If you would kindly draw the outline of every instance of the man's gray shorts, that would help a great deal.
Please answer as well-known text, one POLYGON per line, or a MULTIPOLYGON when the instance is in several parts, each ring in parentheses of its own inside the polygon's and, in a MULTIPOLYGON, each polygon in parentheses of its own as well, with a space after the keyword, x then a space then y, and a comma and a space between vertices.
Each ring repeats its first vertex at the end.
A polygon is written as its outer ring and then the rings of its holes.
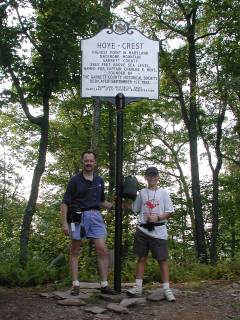
POLYGON ((84 211, 82 214, 81 223, 79 224, 75 223, 75 230, 70 232, 70 236, 72 240, 79 240, 92 238, 95 239, 105 239, 107 235, 107 232, 105 223, 101 214, 98 210, 87 210, 89 211, 84 211), (85 231, 85 235, 81 237, 81 227, 84 227, 85 231))
POLYGON ((134 254, 138 256, 139 257, 147 257, 150 250, 152 254, 152 257, 158 261, 166 260, 168 257, 168 247, 167 240, 160 239, 151 237, 147 235, 138 228, 137 228, 136 232, 134 236, 134 243, 133 248, 134 254))

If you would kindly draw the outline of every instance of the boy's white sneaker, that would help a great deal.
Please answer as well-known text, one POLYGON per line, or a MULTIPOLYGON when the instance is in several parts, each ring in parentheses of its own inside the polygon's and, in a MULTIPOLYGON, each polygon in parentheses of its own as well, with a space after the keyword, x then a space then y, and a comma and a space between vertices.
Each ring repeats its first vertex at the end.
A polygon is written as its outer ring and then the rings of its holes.
POLYGON ((135 285, 134 286, 134 287, 128 290, 127 291, 127 295, 132 297, 135 296, 141 296, 142 294, 142 287, 135 285))
POLYGON ((165 288, 163 293, 166 300, 170 302, 175 302, 176 300, 176 299, 171 289, 169 288, 166 289, 165 288))

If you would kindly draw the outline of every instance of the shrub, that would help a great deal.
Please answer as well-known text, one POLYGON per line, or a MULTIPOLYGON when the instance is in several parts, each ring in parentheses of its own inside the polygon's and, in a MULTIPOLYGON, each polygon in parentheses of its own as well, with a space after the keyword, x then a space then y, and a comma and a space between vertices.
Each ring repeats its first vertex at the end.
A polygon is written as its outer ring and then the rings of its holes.
POLYGON ((66 275, 66 270, 61 269, 52 267, 50 268, 46 263, 37 261, 30 261, 24 269, 20 267, 18 263, 11 262, 0 265, 0 285, 17 286, 34 286, 43 284, 53 282, 59 279, 61 274, 65 273, 66 275))

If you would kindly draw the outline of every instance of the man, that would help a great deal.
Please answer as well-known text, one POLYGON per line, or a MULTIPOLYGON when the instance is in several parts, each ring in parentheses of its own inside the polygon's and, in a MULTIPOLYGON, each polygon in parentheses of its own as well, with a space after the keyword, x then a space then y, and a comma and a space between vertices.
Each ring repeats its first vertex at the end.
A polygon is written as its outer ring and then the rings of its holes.
POLYGON ((82 154, 81 159, 84 170, 71 178, 66 189, 61 206, 61 211, 62 225, 64 233, 71 238, 70 255, 70 264, 72 276, 72 284, 71 295, 79 295, 80 286, 78 276, 78 256, 80 249, 82 239, 93 239, 98 256, 98 266, 101 279, 101 292, 105 294, 115 294, 114 290, 108 286, 108 252, 105 240, 107 233, 105 224, 102 216, 100 213, 100 207, 107 209, 111 208, 112 204, 104 199, 104 182, 102 178, 94 173, 94 169, 96 165, 96 156, 92 151, 87 151, 82 154))
POLYGON ((133 249, 138 258, 136 270, 136 282, 134 287, 126 292, 130 296, 141 296, 142 292, 142 287, 144 272, 149 250, 152 252, 152 256, 158 261, 162 280, 165 299, 172 302, 176 300, 169 286, 168 250, 167 243, 167 237, 168 237, 166 225, 167 220, 174 211, 171 200, 166 190, 158 188, 159 174, 157 167, 148 167, 145 172, 145 178, 147 182, 147 188, 141 189, 132 205, 132 210, 138 214, 139 212, 137 229, 134 238, 134 247, 133 249))

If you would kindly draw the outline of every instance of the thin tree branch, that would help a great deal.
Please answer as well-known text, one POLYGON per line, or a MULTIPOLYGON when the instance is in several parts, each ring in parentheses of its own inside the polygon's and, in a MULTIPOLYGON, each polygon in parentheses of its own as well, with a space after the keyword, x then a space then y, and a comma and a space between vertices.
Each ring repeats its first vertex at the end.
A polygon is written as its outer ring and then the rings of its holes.
POLYGON ((34 117, 30 112, 25 98, 24 95, 24 94, 20 85, 20 81, 19 80, 16 76, 10 64, 7 67, 12 79, 14 85, 19 95, 20 99, 20 103, 25 114, 28 120, 32 123, 40 126, 43 118, 43 116, 34 117))
POLYGON ((16 5, 14 5, 14 8, 17 14, 19 22, 21 26, 23 32, 29 40, 30 42, 37 51, 40 52, 40 48, 37 45, 35 40, 34 42, 34 40, 29 34, 23 23, 20 15, 18 10, 18 6, 16 5))
POLYGON ((206 38, 206 37, 218 34, 218 32, 222 29, 219 29, 214 32, 210 32, 203 35, 199 36, 195 38, 195 42, 196 42, 200 39, 206 38))

